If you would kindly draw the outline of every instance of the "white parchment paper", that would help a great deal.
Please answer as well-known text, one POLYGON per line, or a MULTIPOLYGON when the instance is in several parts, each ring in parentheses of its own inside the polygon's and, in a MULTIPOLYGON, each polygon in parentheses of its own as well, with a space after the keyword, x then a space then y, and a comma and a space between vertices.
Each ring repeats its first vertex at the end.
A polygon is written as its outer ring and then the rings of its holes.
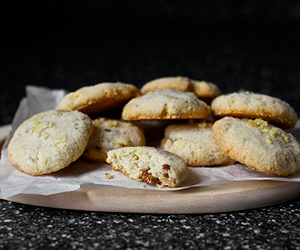
MULTIPOLYGON (((190 168, 191 170, 183 188, 161 188, 132 180, 121 173, 112 170, 110 165, 102 163, 100 164, 94 164, 81 160, 76 161, 66 168, 56 173, 50 175, 40 176, 31 176, 18 171, 10 165, 7 156, 7 146, 9 141, 17 127, 26 119, 37 113, 55 108, 67 92, 64 90, 52 90, 47 88, 32 86, 26 86, 26 97, 21 101, 18 109, 15 115, 11 130, 5 143, 1 153, 0 172, 0 198, 4 199, 19 194, 34 194, 47 195, 71 191, 79 190, 81 185, 96 186, 110 186, 126 188, 166 191, 173 191, 200 186, 219 184, 232 181, 255 180, 272 180, 290 182, 300 182, 300 172, 288 177, 280 177, 267 175, 250 169, 244 165, 240 164, 218 167, 217 166, 211 167, 190 168), (111 173, 112 179, 103 178, 105 173, 111 173)), ((300 123, 299 121, 294 129, 289 131, 300 141, 300 123)))

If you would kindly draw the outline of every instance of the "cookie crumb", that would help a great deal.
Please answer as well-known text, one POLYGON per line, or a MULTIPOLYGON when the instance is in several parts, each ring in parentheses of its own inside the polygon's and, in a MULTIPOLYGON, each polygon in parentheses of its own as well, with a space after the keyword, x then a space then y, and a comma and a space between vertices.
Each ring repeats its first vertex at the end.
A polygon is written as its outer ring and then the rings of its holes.
POLYGON ((110 173, 106 173, 102 176, 106 179, 112 179, 113 178, 111 174, 110 173))
POLYGON ((156 183, 156 187, 160 188, 164 188, 165 186, 160 183, 156 183))

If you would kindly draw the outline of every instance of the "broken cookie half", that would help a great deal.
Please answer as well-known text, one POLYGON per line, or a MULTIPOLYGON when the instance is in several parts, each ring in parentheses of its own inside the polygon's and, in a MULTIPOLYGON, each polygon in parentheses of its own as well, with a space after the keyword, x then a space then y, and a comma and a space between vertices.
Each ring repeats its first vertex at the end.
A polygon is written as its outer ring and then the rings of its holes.
POLYGON ((159 186, 175 187, 182 186, 188 175, 189 169, 183 159, 172 153, 152 147, 146 146, 137 146, 133 147, 126 147, 115 149, 108 151, 106 162, 112 166, 113 170, 120 171, 128 177, 137 181, 143 181, 149 184, 155 184, 159 186))

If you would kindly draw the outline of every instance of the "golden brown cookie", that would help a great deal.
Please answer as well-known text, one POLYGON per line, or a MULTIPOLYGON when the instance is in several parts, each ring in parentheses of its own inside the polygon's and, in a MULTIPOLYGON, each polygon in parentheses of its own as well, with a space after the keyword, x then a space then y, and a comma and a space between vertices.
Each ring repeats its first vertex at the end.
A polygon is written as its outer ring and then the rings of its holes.
POLYGON ((139 127, 133 124, 134 123, 110 119, 101 118, 93 120, 94 131, 89 140, 89 142, 82 156, 83 159, 93 162, 106 162, 107 153, 109 150, 128 146, 145 146, 145 138, 144 131, 139 127))
POLYGON ((191 86, 191 80, 187 77, 178 76, 176 77, 163 77, 156 79, 155 79, 144 84, 141 89, 141 93, 144 94, 151 92, 158 89, 162 90, 163 89, 171 89, 181 91, 188 92, 192 91, 191 86))
POLYGON ((216 84, 210 82, 202 81, 191 80, 191 87, 193 92, 202 100, 208 103, 211 103, 212 100, 221 95, 221 91, 220 90, 216 84))
POLYGON ((23 122, 16 130, 8 146, 8 159, 12 166, 25 173, 32 175, 41 175, 55 172, 66 167, 72 162, 78 159, 86 148, 89 138, 93 130, 92 120, 86 115, 78 111, 65 111, 51 110, 37 114, 23 122))
POLYGON ((151 184, 151 183, 164 186, 173 187, 181 186, 188 176, 189 170, 186 164, 179 156, 163 150, 160 150, 154 147, 143 146, 145 147, 127 147, 111 150, 108 153, 107 162, 112 166, 113 170, 120 171, 132 179, 138 181, 142 181, 151 184))
POLYGON ((141 89, 141 93, 143 94, 160 89, 160 90, 165 89, 171 89, 179 91, 188 92, 194 92, 200 99, 206 101, 204 102, 210 103, 213 99, 221 94, 220 90, 216 84, 210 82, 193 80, 187 77, 179 76, 174 77, 163 77, 155 79, 144 84, 141 89))
POLYGON ((78 110, 84 113, 92 116, 104 114, 112 111, 116 109, 121 107, 131 99, 140 95, 140 90, 133 85, 129 84, 121 83, 100 83, 95 85, 83 87, 74 92, 67 94, 57 107, 57 109, 68 110, 78 110))
POLYGON ((224 117, 213 124, 214 139, 219 143, 221 150, 235 160, 247 166, 252 169, 263 173, 281 176, 287 176, 297 172, 300 168, 300 146, 295 137, 291 134, 277 127, 271 125, 266 121, 259 118, 254 120, 250 119, 243 119, 228 117, 224 117))
POLYGON ((204 121, 199 122, 194 122, 178 124, 173 124, 168 126, 165 130, 164 138, 162 139, 161 144, 165 150, 174 153, 178 155, 190 166, 204 166, 225 165, 229 165, 234 163, 235 161, 229 158, 226 154, 221 151, 218 143, 213 139, 212 123, 204 121))
POLYGON ((210 107, 203 101, 199 100, 195 94, 190 92, 183 92, 170 89, 166 89, 162 90, 157 90, 138 97, 132 99, 124 106, 122 114, 122 118, 125 120, 139 120, 162 119, 197 119, 206 118, 211 115, 210 107))
POLYGON ((297 121, 297 115, 293 108, 287 103, 277 98, 262 94, 258 94, 246 92, 240 93, 233 93, 225 95, 222 95, 213 100, 211 104, 211 108, 214 116, 219 117, 230 116, 244 118, 261 118, 266 120, 275 125, 280 127, 284 129, 288 129, 293 128, 297 121))

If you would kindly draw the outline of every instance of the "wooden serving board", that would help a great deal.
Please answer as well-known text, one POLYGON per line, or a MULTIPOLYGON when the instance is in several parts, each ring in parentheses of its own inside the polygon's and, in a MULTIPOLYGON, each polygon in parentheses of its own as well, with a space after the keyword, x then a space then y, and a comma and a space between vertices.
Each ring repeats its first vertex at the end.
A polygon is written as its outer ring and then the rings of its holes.
MULTIPOLYGON (((54 208, 90 211, 126 213, 176 214, 207 213, 215 213, 237 211, 263 207, 285 202, 291 200, 300 196, 300 183, 268 181, 242 181, 240 182, 231 182, 223 184, 191 188, 183 190, 170 192, 122 188, 114 187, 98 187, 82 186, 80 191, 68 192, 45 196, 43 195, 21 194, 8 198, 9 201, 31 205, 54 208)), ((2 146, 6 137, 10 130, 10 125, 0 127, 0 146, 2 146)))

